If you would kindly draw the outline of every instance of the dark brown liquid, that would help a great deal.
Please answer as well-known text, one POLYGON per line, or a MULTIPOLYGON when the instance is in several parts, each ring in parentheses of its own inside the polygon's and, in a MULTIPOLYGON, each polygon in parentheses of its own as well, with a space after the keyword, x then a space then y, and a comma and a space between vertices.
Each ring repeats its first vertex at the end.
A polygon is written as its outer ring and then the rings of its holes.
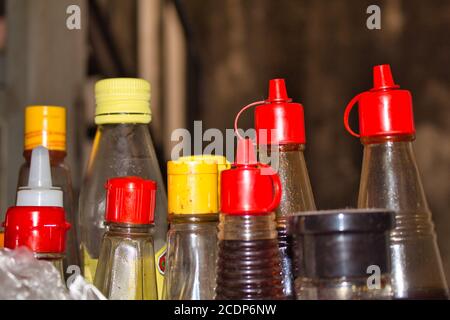
POLYGON ((280 226, 277 228, 278 236, 278 243, 280 255, 283 282, 283 286, 284 294, 287 299, 294 299, 294 281, 293 272, 292 253, 291 249, 292 247, 291 238, 288 234, 285 226, 280 226))
POLYGON ((447 291, 443 289, 423 289, 425 290, 421 290, 409 291, 406 296, 398 297, 393 298, 396 300, 449 300, 449 295, 447 291))
POLYGON ((216 299, 221 300, 254 300, 277 299, 285 299, 283 288, 278 243, 276 239, 268 240, 254 240, 250 241, 234 240, 219 240, 218 267, 216 295, 216 299))

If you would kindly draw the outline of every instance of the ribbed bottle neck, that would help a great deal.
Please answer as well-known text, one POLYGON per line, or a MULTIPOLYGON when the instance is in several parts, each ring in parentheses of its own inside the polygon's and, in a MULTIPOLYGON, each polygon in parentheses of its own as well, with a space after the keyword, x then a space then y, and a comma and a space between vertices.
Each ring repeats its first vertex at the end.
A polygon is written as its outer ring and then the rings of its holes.
POLYGON ((151 235, 151 230, 152 232, 153 225, 137 225, 118 223, 107 222, 107 230, 109 233, 113 233, 117 235, 128 236, 126 235, 134 234, 151 235))
POLYGON ((245 241, 260 240, 268 240, 277 238, 277 234, 275 218, 274 212, 262 215, 236 215, 220 214, 219 232, 218 236, 220 240, 241 240, 245 241))

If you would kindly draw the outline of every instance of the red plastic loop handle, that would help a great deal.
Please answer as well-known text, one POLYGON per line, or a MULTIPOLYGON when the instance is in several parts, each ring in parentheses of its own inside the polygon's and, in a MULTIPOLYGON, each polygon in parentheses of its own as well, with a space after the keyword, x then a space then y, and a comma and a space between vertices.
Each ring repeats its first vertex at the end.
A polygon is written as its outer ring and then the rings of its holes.
POLYGON ((281 200, 282 194, 282 186, 281 181, 278 175, 269 165, 265 164, 259 164, 260 166, 272 171, 270 174, 274 189, 274 196, 272 201, 268 206, 266 209, 266 212, 271 212, 275 210, 279 205, 281 200))
POLYGON ((261 105, 266 103, 266 101, 258 101, 249 104, 242 108, 238 113, 235 118, 234 125, 234 129, 236 134, 239 139, 245 139, 239 134, 238 129, 238 122, 239 118, 243 112, 250 108, 254 106, 261 105))
POLYGON ((357 133, 350 127, 349 122, 349 117, 352 110, 354 106, 359 100, 362 94, 361 92, 360 94, 356 95, 348 104, 346 107, 344 114, 344 125, 347 131, 352 135, 358 138, 360 138, 360 134, 357 133))

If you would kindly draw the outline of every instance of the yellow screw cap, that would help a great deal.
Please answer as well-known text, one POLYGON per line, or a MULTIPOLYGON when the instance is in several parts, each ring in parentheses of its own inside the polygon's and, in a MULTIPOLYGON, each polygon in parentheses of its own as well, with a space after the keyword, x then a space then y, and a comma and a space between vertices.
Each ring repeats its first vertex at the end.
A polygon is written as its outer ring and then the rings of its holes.
POLYGON ((28 106, 25 110, 25 122, 24 145, 24 150, 31 150, 38 146, 44 146, 50 150, 61 151, 66 151, 66 111, 64 107, 56 106, 28 106))
POLYGON ((223 156, 190 156, 188 157, 181 157, 178 161, 168 161, 168 209, 170 214, 210 214, 217 213, 219 209, 219 185, 220 172, 230 167, 230 165, 223 156))
POLYGON ((149 82, 142 79, 128 78, 115 78, 102 80, 97 82, 95 87, 96 103, 96 108, 95 123, 98 125, 104 124, 125 123, 150 123, 151 119, 150 101, 151 91, 149 82))

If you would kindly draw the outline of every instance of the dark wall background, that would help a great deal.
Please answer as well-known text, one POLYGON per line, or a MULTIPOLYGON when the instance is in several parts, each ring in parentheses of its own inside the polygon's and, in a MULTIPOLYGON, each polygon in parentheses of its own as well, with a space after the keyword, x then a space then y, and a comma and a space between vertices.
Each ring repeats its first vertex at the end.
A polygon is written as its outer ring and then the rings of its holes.
MULTIPOLYGON (((445 266, 450 279, 450 197, 450 146, 449 142, 450 120, 450 1, 392 0, 388 1, 314 0, 293 1, 289 0, 234 0, 214 1, 191 0, 183 2, 192 38, 191 42, 198 65, 198 105, 192 106, 194 119, 203 119, 203 128, 231 128, 236 113, 242 106, 265 97, 269 79, 276 77, 286 78, 290 96, 305 106, 307 138, 307 162, 317 204, 320 209, 355 206, 359 184, 362 148, 358 140, 346 133, 342 123, 344 108, 352 97, 372 86, 372 67, 377 64, 388 63, 392 65, 395 80, 401 87, 412 91, 417 132, 416 152, 430 206, 432 210, 445 266), (366 9, 372 3, 381 7, 381 30, 368 30, 366 26, 366 9)), ((253 126, 253 113, 248 111, 241 119, 241 126, 247 128, 253 126)), ((352 125, 357 125, 355 116, 352 125)))

